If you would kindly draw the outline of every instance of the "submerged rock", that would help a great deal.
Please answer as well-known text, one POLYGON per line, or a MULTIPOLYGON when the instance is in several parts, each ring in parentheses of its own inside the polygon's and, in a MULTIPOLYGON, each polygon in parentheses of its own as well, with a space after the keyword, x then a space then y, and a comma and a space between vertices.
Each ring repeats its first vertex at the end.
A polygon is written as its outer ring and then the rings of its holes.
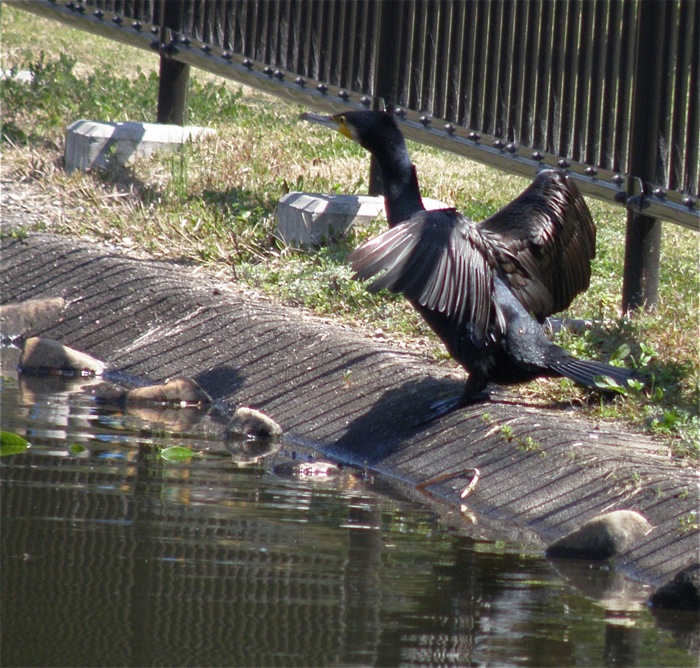
POLYGON ((250 438, 239 435, 237 435, 232 439, 228 433, 225 443, 226 451, 230 454, 233 461, 240 466, 245 466, 255 464, 266 458, 276 454, 279 450, 281 446, 281 441, 277 438, 250 438))
POLYGON ((87 354, 68 347, 55 340, 42 337, 33 337, 26 340, 19 362, 19 366, 23 373, 72 373, 102 375, 106 368, 105 363, 87 354))
POLYGON ((142 404, 161 404, 186 406, 207 404, 211 403, 211 398, 199 385, 195 380, 182 376, 173 378, 164 383, 146 386, 129 390, 126 394, 126 402, 127 406, 142 404))
POLYGON ((128 406, 126 414, 137 419, 142 423, 158 429, 177 434, 190 433, 207 412, 209 408, 199 405, 174 406, 162 405, 158 406, 137 404, 128 406))
POLYGON ((283 432, 282 428, 273 419, 261 412, 247 407, 239 407, 235 412, 228 425, 227 434, 228 438, 252 438, 261 439, 278 438, 282 436, 283 432))
POLYGON ((619 510, 597 516, 586 522, 578 528, 551 544, 546 551, 547 557, 598 560, 605 560, 625 552, 632 548, 636 542, 649 533, 654 527, 638 512, 629 510, 619 510))
POLYGON ((649 604, 656 608, 670 608, 688 610, 700 610, 700 563, 696 562, 677 573, 672 579, 658 589, 649 599, 649 604))
POLYGON ((340 467, 334 463, 329 461, 316 461, 292 462, 279 465, 274 468, 274 471, 277 475, 290 476, 301 478, 332 478, 338 476, 341 471, 340 467))

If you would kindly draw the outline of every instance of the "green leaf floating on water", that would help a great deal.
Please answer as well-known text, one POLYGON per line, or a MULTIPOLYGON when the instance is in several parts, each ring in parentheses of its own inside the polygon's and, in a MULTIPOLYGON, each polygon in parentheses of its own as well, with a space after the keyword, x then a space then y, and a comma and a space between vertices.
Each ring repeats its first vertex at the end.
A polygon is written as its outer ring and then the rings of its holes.
POLYGON ((80 454, 86 451, 85 447, 79 444, 75 443, 73 443, 68 448, 70 453, 75 455, 80 454))
POLYGON ((0 456, 12 455, 20 453, 24 451, 29 447, 29 443, 22 437, 12 432, 0 431, 0 456))
POLYGON ((180 461, 187 460, 193 457, 196 453, 188 448, 180 446, 170 446, 162 449, 160 453, 162 458, 168 461, 180 461))

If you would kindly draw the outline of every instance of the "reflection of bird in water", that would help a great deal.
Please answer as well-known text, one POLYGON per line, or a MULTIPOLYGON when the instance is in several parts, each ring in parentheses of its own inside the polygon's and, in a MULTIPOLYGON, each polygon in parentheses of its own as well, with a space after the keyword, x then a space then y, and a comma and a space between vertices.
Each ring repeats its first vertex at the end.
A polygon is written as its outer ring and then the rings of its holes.
POLYGON ((470 373, 461 397, 438 413, 485 398, 483 391, 489 381, 507 385, 545 376, 565 376, 584 386, 597 387, 596 378, 603 375, 624 386, 633 373, 602 363, 577 359, 546 337, 539 323, 548 316, 569 306, 574 297, 589 286, 591 261, 595 253, 595 226, 584 200, 571 178, 555 170, 542 171, 522 194, 491 217, 475 225, 454 209, 424 210, 415 170, 410 160, 403 136, 390 113, 361 111, 327 116, 306 114, 302 117, 332 126, 370 151, 381 169, 389 229, 356 249, 348 258, 357 278, 374 280, 368 288, 374 292, 383 288, 405 295, 447 347, 451 355, 470 373))

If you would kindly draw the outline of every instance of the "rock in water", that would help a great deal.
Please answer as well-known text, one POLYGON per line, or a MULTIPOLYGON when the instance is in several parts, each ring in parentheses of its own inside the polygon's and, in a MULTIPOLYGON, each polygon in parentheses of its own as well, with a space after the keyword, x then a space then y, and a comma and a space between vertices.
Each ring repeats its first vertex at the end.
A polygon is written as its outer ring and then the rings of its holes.
POLYGON ((656 608, 669 608, 689 610, 700 610, 700 563, 696 562, 679 572, 668 582, 659 588, 649 599, 649 604, 656 608))
POLYGON ((171 379, 164 383, 137 388, 127 391, 126 400, 127 405, 142 404, 199 405, 211 403, 211 397, 193 380, 182 375, 171 379))
POLYGON ((33 337, 26 340, 19 362, 19 366, 23 373, 70 373, 102 375, 106 367, 105 363, 87 354, 68 347, 55 340, 42 337, 33 337))
POLYGON ((256 438, 260 439, 279 438, 283 432, 282 428, 273 419, 261 412, 247 407, 239 407, 235 412, 228 426, 228 436, 231 438, 256 438))
POLYGON ((553 543, 546 549, 546 556, 556 558, 571 558, 595 560, 605 560, 625 552, 632 548, 637 541, 649 533, 654 528, 639 512, 628 510, 619 510, 599 515, 586 522, 578 528, 553 543))

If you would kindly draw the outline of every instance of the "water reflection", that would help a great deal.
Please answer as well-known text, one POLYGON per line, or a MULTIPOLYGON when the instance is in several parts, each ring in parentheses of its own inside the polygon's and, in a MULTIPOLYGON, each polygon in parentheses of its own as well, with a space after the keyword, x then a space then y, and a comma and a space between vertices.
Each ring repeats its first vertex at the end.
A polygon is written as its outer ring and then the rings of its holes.
POLYGON ((288 448, 238 457, 205 441, 211 455, 178 463, 164 462, 158 455, 160 446, 193 442, 193 434, 174 437, 153 429, 154 419, 97 406, 86 393, 47 384, 45 392, 4 379, 2 389, 2 429, 26 435, 33 446, 24 453, 2 458, 2 527, 2 637, 0 662, 3 666, 160 665, 300 666, 369 665, 453 666, 694 665, 690 647, 698 628, 673 625, 674 636, 658 627, 641 603, 649 592, 616 574, 572 564, 553 564, 512 546, 447 532, 432 509, 392 495, 351 470, 321 481, 279 475, 294 455, 288 448))

